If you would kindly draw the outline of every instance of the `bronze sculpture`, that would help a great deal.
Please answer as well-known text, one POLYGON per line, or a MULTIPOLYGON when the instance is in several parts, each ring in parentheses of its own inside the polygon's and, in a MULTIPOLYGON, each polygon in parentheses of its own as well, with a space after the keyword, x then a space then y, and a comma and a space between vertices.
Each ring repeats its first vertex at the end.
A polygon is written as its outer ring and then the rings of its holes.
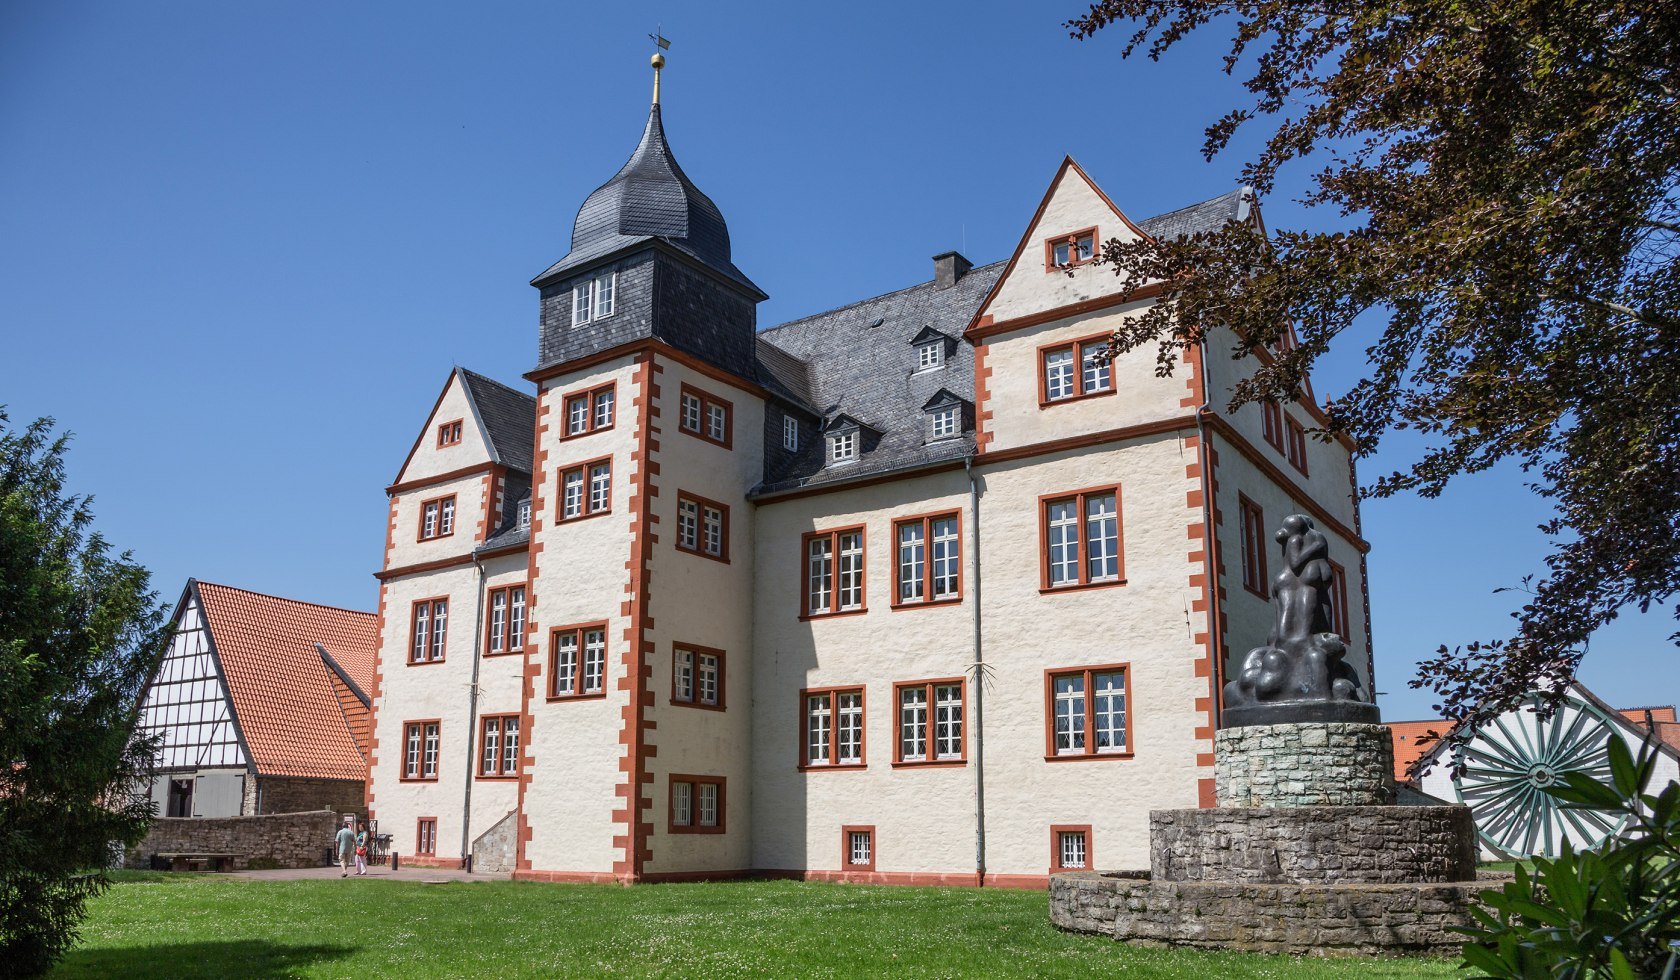
POLYGON ((1264 646, 1254 648, 1245 657, 1237 676, 1224 686, 1223 728, 1302 722, 1339 722, 1376 723, 1381 719, 1377 706, 1366 697, 1357 674, 1345 661, 1346 643, 1331 630, 1330 597, 1333 575, 1328 558, 1328 540, 1305 515, 1288 516, 1274 536, 1281 546, 1284 567, 1273 580, 1271 599, 1276 620, 1264 646))

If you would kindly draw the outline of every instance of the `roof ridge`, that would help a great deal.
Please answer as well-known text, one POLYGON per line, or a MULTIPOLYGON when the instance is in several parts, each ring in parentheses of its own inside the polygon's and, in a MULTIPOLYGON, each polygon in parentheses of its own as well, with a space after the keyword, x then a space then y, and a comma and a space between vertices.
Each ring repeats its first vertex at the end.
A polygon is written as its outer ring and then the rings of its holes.
POLYGON ((301 605, 305 605, 363 616, 377 619, 377 613, 286 597, 199 579, 193 580, 200 586, 209 585, 217 588, 240 592, 250 595, 301 605))
POLYGON ((456 368, 465 374, 499 387, 509 392, 531 401, 535 403, 536 399, 533 395, 515 388, 487 375, 475 371, 457 363, 456 368))
POLYGON ((1248 184, 1239 184, 1236 188, 1203 200, 1193 202, 1183 206, 1156 214, 1139 220, 1139 224, 1151 222, 1200 207, 1244 192, 1250 189, 1248 184))
MULTIPOLYGON (((758 331, 759 336, 818 317, 827 316, 882 299, 934 284, 937 280, 932 279, 861 299, 825 310, 816 312, 758 331)), ((973 266, 964 277, 1006 262, 1008 260, 997 260, 983 265, 973 266)))

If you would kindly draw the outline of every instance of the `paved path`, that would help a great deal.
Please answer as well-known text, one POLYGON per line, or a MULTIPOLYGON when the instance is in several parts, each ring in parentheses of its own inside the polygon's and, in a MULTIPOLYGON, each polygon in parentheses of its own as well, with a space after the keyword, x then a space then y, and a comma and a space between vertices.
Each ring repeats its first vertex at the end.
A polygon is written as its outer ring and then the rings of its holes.
MULTIPOLYGON (((403 867, 393 872, 388 865, 370 867, 364 877, 392 880, 437 883, 453 881, 478 881, 511 880, 511 873, 468 873, 461 870, 420 867, 403 867)), ((340 867, 331 867, 296 869, 254 870, 226 873, 227 877, 267 880, 338 879, 341 873, 340 867)), ((352 870, 351 879, 356 877, 352 870)))

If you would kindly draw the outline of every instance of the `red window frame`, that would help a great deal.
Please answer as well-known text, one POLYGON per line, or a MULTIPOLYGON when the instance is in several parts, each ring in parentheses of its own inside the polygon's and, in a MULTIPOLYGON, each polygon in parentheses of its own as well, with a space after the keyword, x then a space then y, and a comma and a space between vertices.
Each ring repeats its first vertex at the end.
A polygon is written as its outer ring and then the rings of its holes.
POLYGON ((801 536, 799 581, 801 590, 801 620, 863 614, 867 612, 868 603, 867 530, 866 525, 852 525, 821 531, 807 532, 801 536), (840 535, 854 533, 859 533, 861 546, 859 586, 860 606, 850 609, 839 608, 840 586, 840 535), (832 579, 830 593, 830 608, 814 611, 810 606, 810 542, 825 537, 830 539, 832 579))
POLYGON ((677 426, 680 431, 706 442, 728 449, 732 449, 733 415, 733 402, 684 382, 680 387, 677 411, 677 426), (687 427, 683 401, 690 396, 700 401, 698 429, 687 427), (713 407, 723 408, 724 434, 721 440, 710 435, 710 414, 713 407))
POLYGON ((1136 749, 1133 737, 1134 718, 1136 714, 1131 685, 1132 675, 1129 663, 1114 663, 1061 668, 1044 669, 1045 712, 1045 762, 1086 761, 1101 759, 1128 759, 1134 756, 1136 749), (1095 713, 1092 706, 1094 681, 1092 675, 1116 672, 1122 673, 1125 704, 1125 748, 1121 751, 1098 752, 1095 742, 1095 713), (1083 674, 1083 687, 1085 703, 1084 718, 1084 747, 1081 751, 1058 754, 1055 741, 1055 680, 1060 677, 1083 674))
POLYGON ((608 455, 561 468, 556 489, 555 517, 556 523, 573 523, 609 514, 612 510, 613 457, 608 455), (602 462, 608 465, 608 485, 606 506, 598 510, 592 509, 591 470, 602 462), (581 512, 576 516, 565 517, 565 493, 568 476, 574 473, 581 473, 582 485, 581 512))
POLYGON ((505 656, 523 653, 524 647, 524 630, 529 627, 530 608, 528 583, 514 583, 488 589, 484 609, 485 631, 484 656, 505 656), (493 622, 494 601, 499 594, 505 597, 504 648, 499 650, 494 647, 493 622), (520 591, 525 604, 525 615, 519 631, 514 631, 513 602, 513 592, 520 591))
POLYGON ((893 575, 891 609, 910 609, 961 603, 964 590, 964 547, 961 510, 950 510, 895 519, 892 523, 892 535, 891 539, 893 575), (955 594, 934 599, 933 523, 944 519, 955 519, 957 532, 957 584, 955 594), (903 564, 900 558, 901 545, 899 532, 900 526, 922 524, 924 557, 923 562, 923 590, 921 599, 902 599, 902 578, 903 564))
POLYGON ((1239 539, 1241 547, 1241 573, 1243 588, 1263 600, 1269 600, 1269 580, 1264 512, 1260 505, 1239 491, 1239 539))
POLYGON ((605 698, 608 684, 610 660, 610 635, 605 621, 553 627, 549 635, 547 700, 551 702, 596 699, 605 698), (578 657, 576 680, 576 692, 572 693, 560 693, 557 686, 558 640, 562 634, 576 634, 578 657), (598 692, 583 690, 586 657, 585 634, 597 630, 604 635, 601 688, 598 692))
POLYGON ((1049 868, 1050 873, 1057 873, 1069 871, 1093 870, 1095 866, 1094 857, 1094 839, 1091 825, 1058 824, 1050 827, 1051 858, 1049 868), (1085 864, 1081 867, 1075 868, 1067 867, 1062 863, 1061 838, 1064 833, 1083 833, 1085 845, 1085 864))
POLYGON ((1329 594, 1331 630, 1341 637, 1344 642, 1351 642, 1351 625, 1346 572, 1345 568, 1333 560, 1329 560, 1333 576, 1329 594))
POLYGON ((1087 589, 1123 586, 1127 583, 1125 567, 1125 535, 1123 498, 1121 485, 1111 485, 1043 495, 1039 499, 1041 577, 1040 594, 1057 593, 1087 589), (1089 575, 1086 505, 1088 497, 1110 494, 1115 496, 1116 534, 1116 578, 1092 582, 1089 575), (1052 584, 1049 510, 1053 504, 1075 499, 1078 518, 1078 580, 1072 583, 1052 584))
POLYGON ((424 500, 420 502, 416 541, 421 542, 430 541, 453 536, 455 529, 460 523, 460 514, 455 493, 424 500), (427 535, 426 530, 426 519, 427 507, 437 505, 437 523, 433 534, 427 535), (450 504, 449 531, 443 531, 444 503, 450 504))
POLYGON ((727 708, 726 700, 727 658, 724 650, 685 643, 674 643, 672 651, 672 668, 670 700, 671 704, 710 710, 723 711, 727 708), (700 658, 704 656, 714 656, 717 660, 717 690, 716 703, 710 704, 700 700, 700 658), (690 697, 681 698, 677 677, 679 651, 688 651, 693 655, 692 674, 690 685, 690 697))
POLYGON ((437 839, 437 817, 418 817, 416 827, 416 856, 435 856, 437 839))
POLYGON ((1290 413, 1284 413, 1286 444, 1286 457, 1292 466, 1304 476, 1308 474, 1308 466, 1307 445, 1304 427, 1290 413))
POLYGON ((569 393, 563 396, 560 426, 561 433, 560 441, 576 439, 598 432, 608 431, 615 427, 619 408, 616 396, 616 381, 569 393), (605 425, 598 425, 596 419, 599 402, 603 393, 612 395, 612 407, 613 421, 605 425), (584 429, 575 433, 570 430, 572 406, 578 402, 584 403, 585 415, 584 429))
POLYGON ((673 545, 679 551, 728 564, 730 560, 729 536, 730 532, 730 510, 729 505, 679 489, 677 496, 678 511, 673 545), (721 551, 718 555, 705 550, 705 512, 709 508, 721 511, 720 547, 721 551), (695 545, 691 547, 685 545, 682 540, 681 509, 684 502, 695 505, 695 545))
POLYGON ((1262 436, 1264 441, 1280 453, 1284 453, 1284 447, 1282 417, 1282 409, 1276 401, 1262 401, 1260 405, 1262 416, 1262 436))
POLYGON ((437 435, 437 448, 445 448, 460 444, 463 432, 463 419, 459 419, 442 423, 438 426, 437 435))
POLYGON ((867 692, 863 684, 802 689, 799 694, 798 709, 799 751, 796 767, 801 771, 851 771, 867 769, 868 722, 867 717, 867 692), (839 694, 858 694, 860 703, 859 762, 838 762, 837 726, 839 694), (809 763, 809 700, 814 697, 826 697, 830 716, 828 763, 809 763))
POLYGON ((518 777, 518 764, 517 753, 513 761, 513 769, 508 769, 507 749, 505 739, 505 721, 511 720, 519 723, 520 739, 516 753, 523 750, 524 725, 521 713, 501 713, 481 716, 475 768, 475 778, 487 780, 512 780, 518 777), (491 721, 498 723, 498 744, 496 752, 496 772, 487 772, 484 765, 484 747, 491 721))
POLYGON ((667 792, 667 832, 673 834, 723 834, 727 832, 726 777, 716 776, 672 773, 668 775, 667 792), (716 822, 714 826, 705 826, 700 823, 700 804, 701 786, 715 786, 717 799, 716 810, 716 822), (682 825, 677 824, 676 797, 675 787, 679 783, 689 784, 689 823, 682 825))
POLYGON ((443 596, 416 600, 411 605, 411 616, 406 640, 408 652, 407 666, 415 666, 440 663, 444 662, 447 646, 449 597, 443 596), (415 627, 422 605, 427 609, 427 628, 421 658, 416 659, 415 641, 415 627), (445 626, 441 653, 438 649, 436 616, 440 606, 445 613, 445 626))
POLYGON ((844 871, 863 872, 872 872, 876 870, 878 852, 876 829, 875 825, 843 825, 841 829, 841 866, 844 871), (854 833, 867 834, 869 841, 869 861, 865 863, 854 863, 851 858, 851 838, 854 833))
POLYGON ((967 739, 970 719, 967 698, 966 678, 959 676, 894 683, 892 704, 893 720, 893 768, 956 768, 967 764, 967 739), (937 713, 936 688, 954 686, 959 690, 961 720, 960 752, 956 758, 940 758, 937 754, 937 713), (903 759, 903 710, 901 693, 904 689, 924 688, 926 719, 925 739, 928 749, 927 758, 918 760, 903 759))
POLYGON ((1065 234, 1052 236, 1044 240, 1045 258, 1045 272, 1053 272, 1075 267, 1095 261, 1099 254, 1100 239, 1098 235, 1098 226, 1091 226, 1065 234), (1075 246, 1070 249, 1070 261, 1064 265, 1057 265, 1054 260, 1055 247, 1060 244, 1071 244, 1075 246), (1077 258, 1077 240, 1088 235, 1092 238, 1091 257, 1083 259, 1077 258))
POLYGON ((1109 346, 1111 334, 1103 333, 1044 345, 1037 348, 1039 405, 1041 409, 1054 405, 1060 405, 1089 398, 1113 395, 1118 392, 1112 361, 1109 365, 1109 387, 1088 392, 1085 388, 1084 366, 1087 347, 1109 346), (1073 356, 1073 394, 1053 399, 1049 396, 1047 359, 1050 354, 1071 349, 1073 356))
POLYGON ((402 740, 400 750, 401 764, 399 782, 437 782, 441 765, 442 753, 441 718, 404 720, 402 727, 402 740), (425 776, 425 742, 427 726, 435 726, 437 730, 438 751, 433 773, 425 776), (420 745, 415 761, 414 775, 410 775, 408 763, 407 748, 411 729, 420 729, 420 745))

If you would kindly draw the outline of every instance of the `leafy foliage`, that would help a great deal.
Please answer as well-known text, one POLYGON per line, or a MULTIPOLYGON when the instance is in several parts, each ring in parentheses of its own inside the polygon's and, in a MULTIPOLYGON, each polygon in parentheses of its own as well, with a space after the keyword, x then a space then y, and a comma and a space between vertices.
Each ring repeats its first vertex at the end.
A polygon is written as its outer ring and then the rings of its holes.
POLYGON ((1498 3, 1361 0, 1222 2, 1203 0, 1101 0, 1067 26, 1080 38, 1122 21, 1136 28, 1122 54, 1158 58, 1193 32, 1218 21, 1234 30, 1224 70, 1253 69, 1243 83, 1254 100, 1208 126, 1204 155, 1221 153, 1241 127, 1264 117, 1276 126, 1243 175, 1263 197, 1283 166, 1319 157, 1304 204, 1334 208, 1352 228, 1316 234, 1238 225, 1176 241, 1109 241, 1101 254, 1130 291, 1159 282, 1160 301, 1118 331, 1117 350, 1158 343, 1161 374, 1185 351, 1232 332, 1232 356, 1278 348, 1236 391, 1233 403, 1297 397, 1309 368, 1363 313, 1387 319, 1368 351, 1369 373, 1326 407, 1325 430, 1350 435, 1367 455, 1390 430, 1415 429, 1429 447, 1410 467, 1382 476, 1363 492, 1379 497, 1410 490, 1434 497, 1456 476, 1514 459, 1554 508, 1546 572, 1516 616, 1514 635, 1439 654, 1414 686, 1434 689, 1459 742, 1534 689, 1559 698, 1592 631, 1626 607, 1664 603, 1680 588, 1680 120, 1680 5, 1664 0, 1502 0, 1498 3), (1292 323, 1299 345, 1278 347, 1292 323))
POLYGON ((1680 960, 1680 784, 1671 782, 1657 794, 1648 793, 1658 754, 1649 746, 1636 761, 1621 738, 1609 742, 1612 781, 1609 786, 1579 772, 1566 773, 1564 784, 1548 787, 1547 792, 1564 804, 1627 816, 1627 836, 1609 842, 1601 851, 1576 852, 1567 842, 1556 859, 1535 858, 1533 875, 1519 864, 1513 881, 1481 895, 1487 908, 1473 910, 1478 924, 1466 930, 1465 965, 1494 978, 1565 977, 1672 977, 1680 960))
POLYGON ((148 585, 150 575, 126 554, 114 557, 92 525, 88 499, 66 495, 64 457, 68 437, 52 438, 52 422, 40 420, 18 433, 0 410, 0 960, 8 971, 28 975, 45 971, 73 943, 86 901, 109 885, 103 869, 111 863, 113 844, 133 845, 142 837, 152 812, 149 799, 136 799, 129 789, 149 771, 154 746, 132 736, 137 701, 164 630, 164 615, 148 585))

